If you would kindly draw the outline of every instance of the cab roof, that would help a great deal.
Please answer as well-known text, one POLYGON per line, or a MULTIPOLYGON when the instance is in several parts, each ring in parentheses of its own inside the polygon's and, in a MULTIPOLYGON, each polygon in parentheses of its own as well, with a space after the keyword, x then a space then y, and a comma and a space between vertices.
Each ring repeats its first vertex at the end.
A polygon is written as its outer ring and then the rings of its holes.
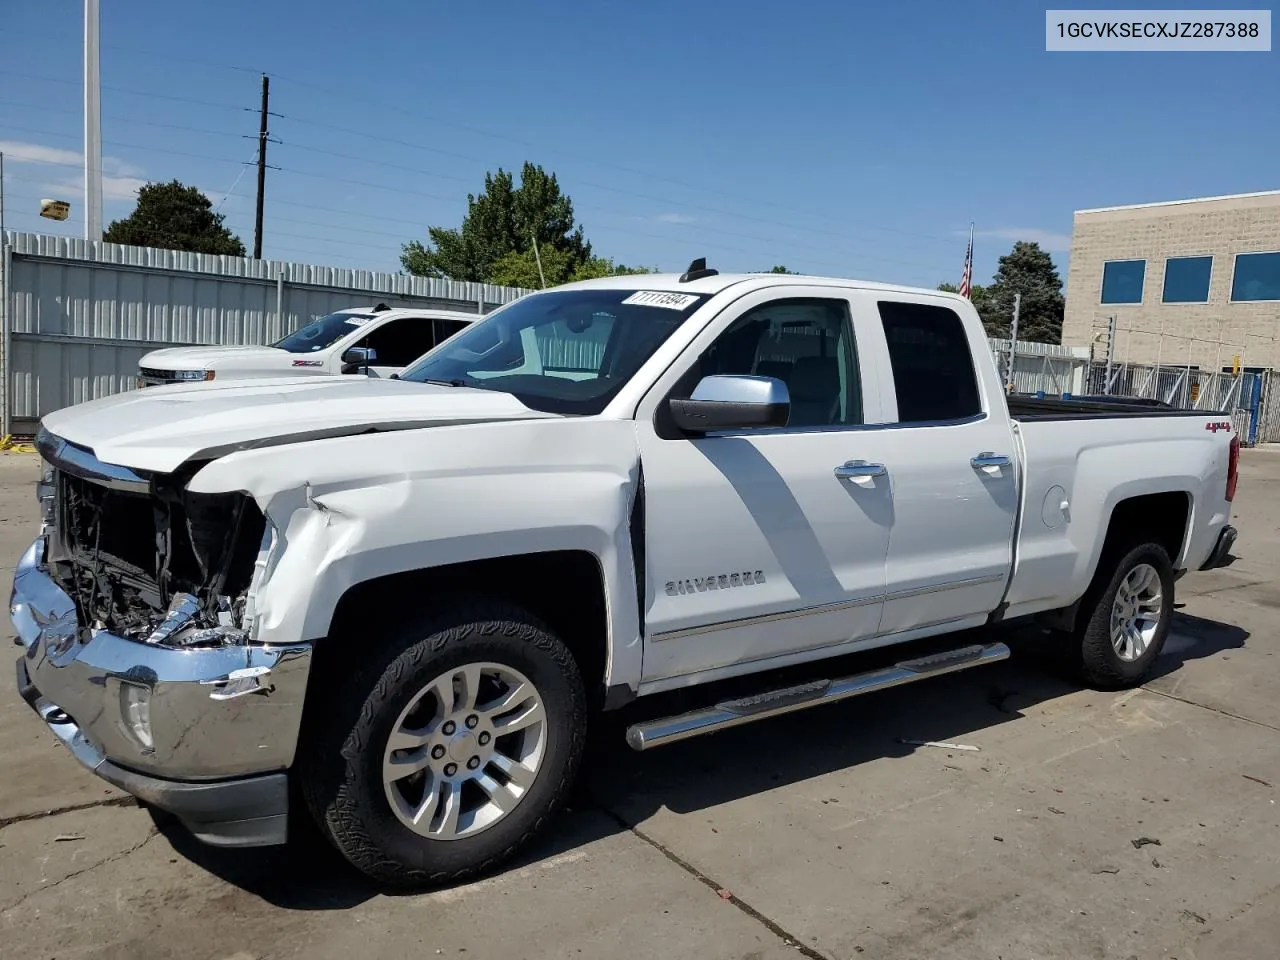
POLYGON ((375 316, 409 314, 454 319, 475 320, 481 318, 481 314, 465 311, 443 309, 428 306, 420 307, 409 306, 399 307, 390 307, 383 303, 364 306, 354 306, 333 311, 333 315, 364 315, 375 316))
POLYGON ((887 292, 926 294, 942 297, 956 297, 960 296, 935 289, 852 279, 792 274, 756 273, 721 273, 689 280, 682 280, 683 274, 664 273, 614 276, 567 284, 554 289, 584 289, 649 290, 707 295, 717 294, 735 285, 751 283, 754 289, 772 286, 830 286, 849 287, 887 292))

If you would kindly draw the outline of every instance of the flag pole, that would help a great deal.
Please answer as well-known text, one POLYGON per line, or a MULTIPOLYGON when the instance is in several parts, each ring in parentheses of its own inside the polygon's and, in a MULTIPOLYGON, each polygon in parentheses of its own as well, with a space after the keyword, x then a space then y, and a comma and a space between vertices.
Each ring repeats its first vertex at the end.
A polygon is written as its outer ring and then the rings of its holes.
POLYGON ((973 268, 973 256, 974 222, 971 218, 970 225, 970 233, 964 268, 960 288, 961 295, 968 299, 972 300, 973 268))

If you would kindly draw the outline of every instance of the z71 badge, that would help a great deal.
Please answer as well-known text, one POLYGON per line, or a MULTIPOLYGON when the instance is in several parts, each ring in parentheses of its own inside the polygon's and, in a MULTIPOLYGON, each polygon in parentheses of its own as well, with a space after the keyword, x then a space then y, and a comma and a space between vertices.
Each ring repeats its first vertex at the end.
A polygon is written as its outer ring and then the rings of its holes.
POLYGON ((665 591, 668 596, 673 596, 761 584, 765 582, 765 576, 761 570, 755 570, 669 581, 665 585, 665 591))

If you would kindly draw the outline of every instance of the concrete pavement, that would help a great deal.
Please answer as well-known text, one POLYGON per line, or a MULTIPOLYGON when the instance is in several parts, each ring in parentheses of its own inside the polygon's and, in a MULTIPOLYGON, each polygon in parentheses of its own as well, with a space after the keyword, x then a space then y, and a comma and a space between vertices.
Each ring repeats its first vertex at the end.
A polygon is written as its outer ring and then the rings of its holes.
MULTIPOLYGON (((1188 577, 1179 587, 1181 610, 1158 677, 1141 690, 1109 695, 1080 689, 1060 679, 1032 637, 1021 637, 1008 663, 777 719, 638 756, 615 738, 597 749, 577 803, 518 864, 496 876, 451 890, 408 896, 381 895, 323 849, 231 852, 206 849, 82 771, 17 699, 10 670, 0 670, 0 955, 29 958, 345 958, 351 956, 769 958, 1177 958, 1183 960, 1263 960, 1280 938, 1280 664, 1273 641, 1280 591, 1274 572, 1280 555, 1280 452, 1245 451, 1238 511, 1240 560, 1227 570, 1188 577), (940 740, 979 746, 978 752, 906 746, 899 739, 940 740)), ((0 454, 0 582, 36 531, 34 456, 0 454)))

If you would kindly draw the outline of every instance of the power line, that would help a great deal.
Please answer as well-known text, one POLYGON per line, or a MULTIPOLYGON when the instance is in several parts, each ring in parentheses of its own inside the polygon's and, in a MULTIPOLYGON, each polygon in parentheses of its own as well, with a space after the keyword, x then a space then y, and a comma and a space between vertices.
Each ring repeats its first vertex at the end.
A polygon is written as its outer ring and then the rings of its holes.
MULTIPOLYGON (((102 84, 101 89, 121 93, 229 110, 243 112, 252 109, 245 107, 226 103, 161 93, 133 88, 102 84)), ((69 79, 65 77, 54 77, 30 74, 14 71, 0 69, 0 75, 13 76, 22 79, 65 84, 80 87, 83 83, 82 79, 69 79)))
MULTIPOLYGON (((227 137, 243 138, 243 133, 217 130, 210 128, 168 123, 110 114, 105 114, 104 119, 144 126, 149 126, 180 131, 227 137)), ((81 116, 82 109, 44 107, 39 105, 7 100, 0 100, 0 105, 36 110, 42 113, 55 113, 81 116)))
MULTIPOLYGON (((778 226, 794 231, 823 234, 847 241, 864 242, 866 238, 860 238, 848 233, 817 227, 785 222, 768 218, 739 213, 715 207, 681 201, 674 201, 670 198, 589 181, 577 180, 578 184, 585 187, 645 200, 683 209, 699 211, 729 218, 759 223, 768 226, 778 226)), ((426 172, 407 166, 339 152, 307 144, 288 143, 295 149, 309 150, 321 154, 358 162, 364 162, 412 172, 418 176, 428 176, 460 182, 469 182, 469 178, 435 172, 426 172)), ((487 163, 483 159, 472 155, 431 147, 405 140, 378 135, 377 140, 424 151, 480 163, 487 163)), ((320 121, 311 120, 293 115, 276 115, 283 119, 358 136, 368 136, 367 131, 360 131, 320 121)), ((875 224, 862 224, 863 228, 890 232, 909 237, 916 237, 951 244, 955 242, 953 238, 947 238, 875 224)), ((133 122, 196 132, 227 136, 232 135, 226 132, 173 124, 133 120, 129 118, 113 117, 124 122, 133 122)), ((144 96, 152 96, 220 107, 231 107, 231 105, 195 100, 191 98, 179 98, 124 88, 104 86, 104 89, 111 89, 138 94, 144 96)), ((872 259, 889 263, 899 263, 907 265, 922 266, 920 262, 903 261, 869 254, 863 254, 864 259, 872 259)), ((152 148, 115 142, 115 145, 139 149, 150 149, 179 155, 203 157, 203 155, 192 154, 170 149, 162 151, 158 148, 152 148)), ((353 185, 368 186, 378 189, 395 189, 380 185, 371 185, 361 181, 349 180, 353 185)), ((604 164, 644 176, 649 174, 616 165, 604 164)), ((654 177, 683 186, 693 186, 671 178, 654 177)), ((324 88, 294 80, 291 81, 324 92, 324 88)), ((428 116, 429 120, 448 124, 452 122, 428 116)), ((463 128, 484 133, 478 128, 474 128, 467 125, 457 125, 463 128)), ((750 202, 763 202, 773 206, 781 206, 775 202, 753 200, 750 202)), ((439 199, 453 199, 430 194, 421 194, 439 199)), ((302 171, 292 171, 304 176, 316 176, 302 171)), ((36 78, 57 81, 61 78, 36 78)), ((234 107, 238 110, 246 110, 251 108, 234 107)), ((46 133, 45 135, 61 136, 58 134, 46 133)), ((10 71, 0 71, 0 73, 14 73, 10 71)), ((772 242, 763 238, 752 238, 772 242)), ((504 139, 512 139, 498 134, 504 139)), ((74 81, 59 81, 69 83, 74 81)), ((402 108, 392 107, 398 110, 402 108)))
MULTIPOLYGON (((696 204, 586 180, 575 179, 575 187, 582 186, 684 209, 707 213, 805 232, 817 233, 847 240, 867 240, 844 232, 780 221, 774 219, 733 212, 719 208, 696 204)), ((377 134, 379 143, 390 143, 444 156, 485 164, 489 162, 477 156, 428 146, 401 139, 377 134)), ((362 137, 369 136, 368 132, 304 118, 291 113, 285 116, 284 120, 362 137)), ((863 224, 865 228, 891 232, 910 237, 917 237, 955 245, 955 239, 872 224, 863 224)), ((291 146, 349 159, 362 160, 366 159, 288 141, 291 146)), ((471 183, 469 179, 443 174, 433 174, 441 178, 471 183)), ((773 207, 782 205, 770 202, 773 207)))
MULTIPOLYGON (((354 155, 286 141, 281 145, 286 148, 298 149, 379 167, 407 171, 419 177, 423 176, 467 183, 472 182, 469 178, 423 170, 403 164, 398 164, 368 156, 354 155)), ((934 264, 864 253, 858 250, 856 255, 863 259, 898 265, 934 269, 934 264)), ((740 231, 727 230, 699 224, 698 231, 721 234, 766 243, 774 243, 777 239, 744 234, 740 231)), ((830 245, 817 245, 794 240, 787 243, 793 247, 822 251, 830 251, 830 245)), ((631 212, 593 204, 595 210, 622 216, 633 216, 631 212)), ((371 186, 378 189, 401 190, 384 184, 371 185, 361 181, 348 181, 356 185, 371 186)), ((319 176, 283 167, 287 172, 300 173, 304 176, 319 176)), ((434 198, 445 199, 433 194, 422 194, 434 198)), ((667 206, 679 206, 668 202, 667 206)))
MULTIPOLYGON (((389 104, 346 91, 329 88, 288 76, 273 74, 277 79, 326 94, 375 104, 416 119, 458 128, 470 132, 540 150, 546 148, 525 139, 432 115, 409 110, 395 104, 389 104)), ((704 183, 696 184, 571 152, 562 150, 560 155, 573 157, 607 168, 666 182, 702 193, 713 193, 754 204, 762 204, 783 209, 794 209, 794 207, 770 200, 738 194, 711 187, 704 183)), ((956 239, 869 223, 860 225, 866 228, 880 230, 954 244, 956 239)), ((602 189, 616 189, 598 185, 602 189)), ((707 207, 708 212, 719 212, 707 207)), ((291 116, 295 120, 302 120, 296 116, 291 116)))
MULTIPOLYGON (((212 157, 204 153, 197 153, 115 140, 104 141, 105 145, 145 151, 155 153, 163 153, 208 160, 213 162, 240 163, 241 161, 229 158, 212 157)), ((78 141, 82 139, 81 136, 31 128, 10 126, 6 125, 5 129, 24 133, 78 141)), ((22 162, 39 163, 51 162, 57 165, 67 165, 82 166, 81 160, 74 163, 29 159, 22 162)))

